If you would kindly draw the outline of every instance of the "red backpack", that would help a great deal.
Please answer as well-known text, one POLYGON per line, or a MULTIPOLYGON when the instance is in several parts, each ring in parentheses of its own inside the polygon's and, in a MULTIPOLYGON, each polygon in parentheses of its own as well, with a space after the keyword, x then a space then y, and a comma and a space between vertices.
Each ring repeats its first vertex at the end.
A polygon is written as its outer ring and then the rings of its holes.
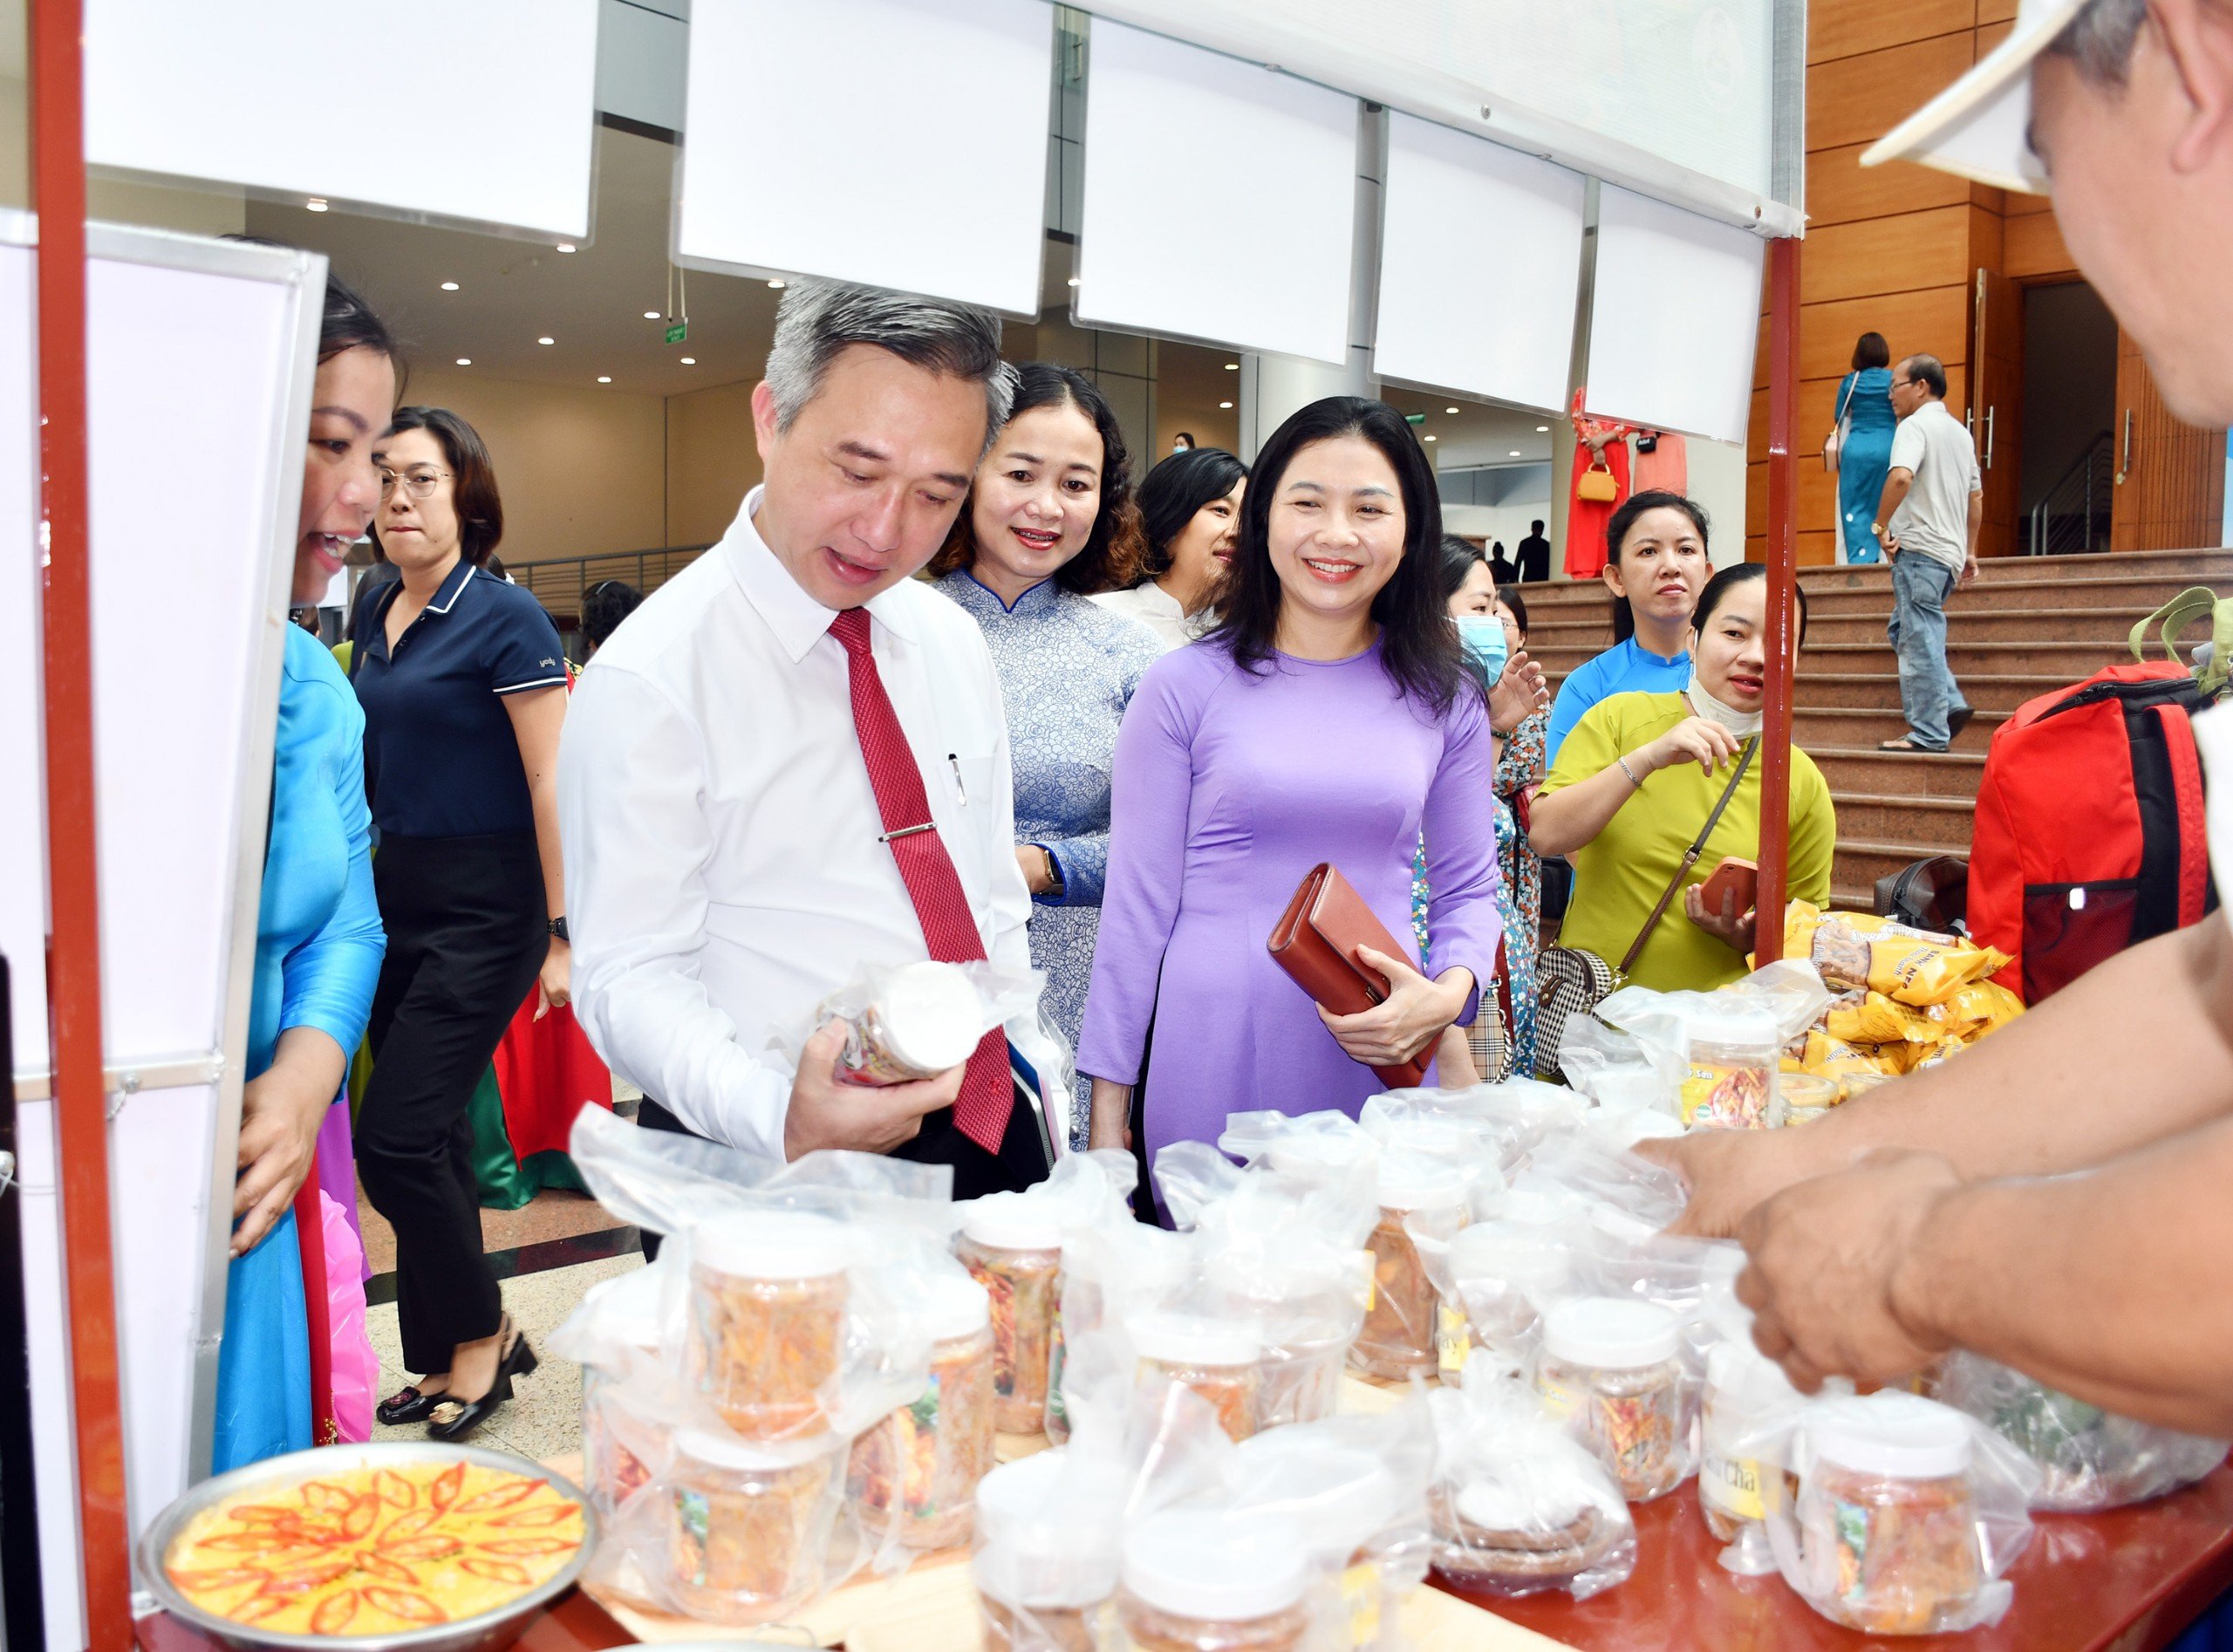
MULTIPOLYGON (((2177 660, 2108 667, 2079 684, 2029 700, 1995 734, 1985 766, 1975 815, 1966 916, 1972 936, 2013 958, 1995 978, 2034 1006, 2092 967, 2129 945, 2198 921, 2218 904, 2208 863, 2203 811, 2204 782, 2189 717, 2211 704, 2223 683, 2230 602, 2220 611, 2218 655, 2202 679, 2177 660)), ((2133 629, 2135 659, 2148 625, 2161 618, 2167 646, 2183 621, 2211 612, 2215 593, 2196 587, 2133 629)))

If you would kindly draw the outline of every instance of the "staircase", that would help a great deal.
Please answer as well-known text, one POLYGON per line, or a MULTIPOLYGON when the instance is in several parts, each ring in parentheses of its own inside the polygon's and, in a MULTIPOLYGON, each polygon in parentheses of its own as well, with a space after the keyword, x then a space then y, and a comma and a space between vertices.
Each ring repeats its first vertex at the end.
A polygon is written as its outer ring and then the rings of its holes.
MULTIPOLYGON (((1903 733, 1894 653, 1884 635, 1892 604, 1889 568, 1828 567, 1800 570, 1811 620, 1797 671, 1793 737, 1820 766, 1836 802, 1839 836, 1832 879, 1834 905, 1868 908, 1877 878, 1933 853, 1968 854, 1974 803, 1991 735, 2023 702, 2130 658, 2125 641, 2132 625, 2186 588, 2200 584, 2233 593, 2233 550, 1996 558, 1984 563, 1978 580, 1949 601, 1949 663, 1977 715, 1944 755, 1886 754, 1874 747, 1903 733)), ((1555 684, 1611 641, 1610 598, 1600 582, 1559 581, 1521 587, 1530 613, 1529 648, 1555 684)))

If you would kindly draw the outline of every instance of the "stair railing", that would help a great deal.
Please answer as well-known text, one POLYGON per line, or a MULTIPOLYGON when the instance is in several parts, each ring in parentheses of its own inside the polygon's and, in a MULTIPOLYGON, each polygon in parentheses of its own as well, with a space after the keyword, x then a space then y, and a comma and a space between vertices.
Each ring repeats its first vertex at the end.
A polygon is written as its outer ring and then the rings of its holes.
POLYGON ((529 589, 554 616, 578 617, 582 596, 589 588, 609 579, 621 579, 647 594, 697 558, 709 546, 699 544, 514 563, 509 569, 516 583, 529 589))
POLYGON ((2115 445, 2113 433, 2106 429, 2100 431, 2030 512, 2025 550, 2032 556, 2089 552, 2107 543, 2115 445))

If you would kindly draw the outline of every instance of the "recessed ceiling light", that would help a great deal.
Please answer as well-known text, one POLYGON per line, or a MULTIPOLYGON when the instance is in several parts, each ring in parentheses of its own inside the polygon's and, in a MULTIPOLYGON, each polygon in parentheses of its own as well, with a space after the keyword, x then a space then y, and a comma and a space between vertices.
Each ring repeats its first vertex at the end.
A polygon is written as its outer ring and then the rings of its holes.
POLYGON ((1240 364, 1237 362, 1228 362, 1223 365, 1226 371, 1238 371, 1240 364))
POLYGON ((537 338, 538 345, 550 345, 555 344, 555 339, 548 336, 543 336, 537 338))
POLYGON ((1436 434, 1429 433, 1423 436, 1423 440, 1427 441, 1433 441, 1437 440, 1436 434))
POLYGON ((656 310, 643 312, 644 318, 650 319, 660 319, 661 312, 656 310))
POLYGON ((1073 289, 1081 285, 1081 279, 1076 276, 1068 279, 1067 284, 1073 289))
POLYGON ((1451 414, 1458 414, 1461 411, 1460 406, 1450 406, 1445 408, 1446 413, 1451 414))
POLYGON ((787 283, 782 278, 772 278, 768 281, 767 284, 769 289, 780 290, 787 288, 787 283))
POLYGON ((1233 404, 1231 400, 1223 400, 1219 405, 1221 410, 1229 410, 1233 408, 1233 404))
POLYGON ((1551 427, 1547 425, 1540 425, 1536 427, 1537 433, 1547 433, 1551 427))
POLYGON ((329 210, 329 203, 324 198, 311 198, 305 201, 306 209, 314 212, 324 212, 329 210))
POLYGON ((472 365, 472 359, 467 357, 455 358, 455 364, 461 367, 472 365))
POLYGON ((612 381, 609 375, 599 375, 597 381, 600 384, 609 384, 612 381))
POLYGON ((1509 456, 1515 457, 1519 457, 1522 456, 1521 450, 1509 450, 1509 456))
POLYGON ((693 357, 685 357, 679 358, 680 365, 696 365, 696 358, 693 357))
POLYGON ((567 242, 561 242, 556 244, 556 250, 561 253, 574 253, 577 249, 576 243, 567 242))
POLYGON ((445 281, 440 283, 440 290, 447 291, 455 291, 461 290, 458 283, 454 281, 445 281))

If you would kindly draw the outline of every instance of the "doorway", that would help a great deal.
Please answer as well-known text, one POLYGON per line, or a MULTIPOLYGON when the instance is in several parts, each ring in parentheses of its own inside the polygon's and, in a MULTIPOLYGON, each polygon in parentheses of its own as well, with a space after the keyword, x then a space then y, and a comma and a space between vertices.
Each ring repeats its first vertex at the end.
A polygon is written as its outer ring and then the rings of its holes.
POLYGON ((2089 283, 2077 280, 2023 290, 2023 442, 2018 471, 2016 550, 2020 554, 2044 555, 2107 550, 2111 542, 2119 332, 2114 318, 2089 283))

